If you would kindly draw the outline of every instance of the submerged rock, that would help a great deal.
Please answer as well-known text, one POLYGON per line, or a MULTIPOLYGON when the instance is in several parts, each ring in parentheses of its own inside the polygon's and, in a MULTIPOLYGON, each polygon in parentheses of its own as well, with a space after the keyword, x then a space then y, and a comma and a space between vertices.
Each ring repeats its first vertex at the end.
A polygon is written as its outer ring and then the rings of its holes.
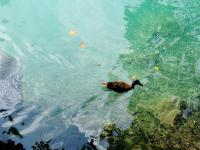
POLYGON ((181 111, 179 106, 180 100, 175 101, 171 99, 169 100, 162 100, 159 102, 154 106, 152 106, 153 112, 153 113, 162 123, 170 125, 173 125, 173 122, 175 118, 181 111))

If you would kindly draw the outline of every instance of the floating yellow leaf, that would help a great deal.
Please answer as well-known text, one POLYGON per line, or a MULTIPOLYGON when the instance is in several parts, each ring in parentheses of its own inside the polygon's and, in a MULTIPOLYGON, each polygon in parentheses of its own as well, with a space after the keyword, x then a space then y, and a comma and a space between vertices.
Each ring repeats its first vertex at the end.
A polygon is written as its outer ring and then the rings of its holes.
POLYGON ((133 80, 136 80, 137 77, 134 75, 130 78, 133 80))
POLYGON ((80 42, 80 48, 86 48, 86 44, 82 42, 81 44, 80 42))
POLYGON ((71 29, 70 31, 69 29, 68 35, 73 36, 74 36, 78 33, 73 29, 71 29))
POLYGON ((155 66, 152 68, 156 71, 159 71, 159 68, 156 66, 155 66))

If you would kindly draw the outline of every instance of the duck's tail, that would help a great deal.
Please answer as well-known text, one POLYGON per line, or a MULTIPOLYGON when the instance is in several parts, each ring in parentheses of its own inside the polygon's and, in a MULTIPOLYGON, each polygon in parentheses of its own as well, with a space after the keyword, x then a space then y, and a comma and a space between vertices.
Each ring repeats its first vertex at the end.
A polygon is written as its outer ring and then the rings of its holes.
POLYGON ((102 82, 101 85, 105 87, 107 87, 108 82, 107 84, 107 82, 102 82))

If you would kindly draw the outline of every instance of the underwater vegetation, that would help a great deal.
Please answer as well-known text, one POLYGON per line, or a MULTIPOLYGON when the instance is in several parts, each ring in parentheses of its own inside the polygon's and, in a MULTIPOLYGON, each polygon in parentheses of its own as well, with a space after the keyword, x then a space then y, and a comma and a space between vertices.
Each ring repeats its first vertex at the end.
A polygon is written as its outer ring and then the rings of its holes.
POLYGON ((134 119, 132 123, 128 129, 124 130, 117 128, 115 124, 109 124, 105 126, 101 134, 101 139, 106 139, 109 143, 108 150, 113 150, 118 149, 118 150, 141 149, 179 149, 183 150, 194 149, 199 149, 200 147, 199 143, 200 135, 199 136, 200 128, 200 113, 196 112, 189 116, 187 119, 179 118, 181 120, 178 125, 171 126, 161 123, 159 119, 158 119, 152 114, 148 112, 142 112, 134 119))
POLYGON ((199 27, 200 22, 199 17, 200 1, 177 1, 177 5, 172 1, 168 1, 164 4, 156 0, 142 2, 140 7, 133 9, 127 6, 124 12, 125 16, 126 28, 125 38, 129 41, 130 48, 128 53, 119 55, 119 61, 122 65, 124 70, 127 71, 130 77, 135 76, 139 78, 144 85, 143 89, 135 89, 132 95, 129 99, 128 111, 133 117, 131 126, 125 130, 118 128, 114 123, 107 124, 102 131, 101 138, 108 140, 109 145, 108 149, 114 150, 115 149, 123 150, 136 149, 200 149, 199 140, 200 122, 199 117, 200 113, 199 111, 200 93, 199 89, 200 85, 200 53, 199 36, 200 32, 199 27))

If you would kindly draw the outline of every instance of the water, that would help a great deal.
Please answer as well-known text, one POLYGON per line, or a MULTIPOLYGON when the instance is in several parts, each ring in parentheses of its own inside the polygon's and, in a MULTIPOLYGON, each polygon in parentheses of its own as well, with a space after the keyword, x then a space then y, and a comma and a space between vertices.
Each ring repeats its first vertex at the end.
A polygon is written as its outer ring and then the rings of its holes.
MULTIPOLYGON (((160 100, 161 99, 176 96, 193 104, 194 108, 198 109, 198 94, 200 69, 199 64, 199 45, 200 35, 199 31, 200 15, 199 9, 200 3, 194 0, 189 2, 182 0, 175 1, 171 0, 154 1, 150 2, 146 0, 142 1, 132 0, 110 2, 106 1, 88 0, 83 1, 79 0, 70 1, 62 0, 43 1, 35 0, 0 0, 0 49, 2 54, 17 62, 10 66, 13 70, 12 77, 7 79, 2 78, 0 84, 1 93, 6 90, 8 94, 0 94, 0 104, 1 108, 7 108, 14 118, 14 122, 10 122, 1 118, 2 131, 14 125, 19 129, 24 138, 20 139, 13 136, 12 138, 23 143, 27 149, 36 141, 53 139, 52 146, 60 148, 64 147, 68 149, 80 149, 90 136, 98 137, 103 126, 109 122, 113 122, 123 128, 128 127, 133 117, 128 112, 128 106, 131 107, 133 102, 141 100, 148 101, 152 99, 160 100), (133 75, 136 75, 145 85, 143 89, 138 88, 134 91, 124 94, 117 94, 108 92, 102 89, 100 85, 102 81, 114 80, 118 79, 130 82, 133 75), (21 85, 9 91, 5 87, 11 83, 14 78, 14 84, 21 85), (20 126, 21 121, 25 122, 25 126, 20 126), (190 92, 186 92, 189 88, 190 92), (10 97, 7 95, 15 95, 10 97)), ((98 145, 99 138, 96 138, 96 143, 100 149, 106 146, 98 145)), ((6 139, 10 137, 5 135, 1 135, 1 139, 6 139)), ((1 74, 6 71, 0 71, 1 74)))

